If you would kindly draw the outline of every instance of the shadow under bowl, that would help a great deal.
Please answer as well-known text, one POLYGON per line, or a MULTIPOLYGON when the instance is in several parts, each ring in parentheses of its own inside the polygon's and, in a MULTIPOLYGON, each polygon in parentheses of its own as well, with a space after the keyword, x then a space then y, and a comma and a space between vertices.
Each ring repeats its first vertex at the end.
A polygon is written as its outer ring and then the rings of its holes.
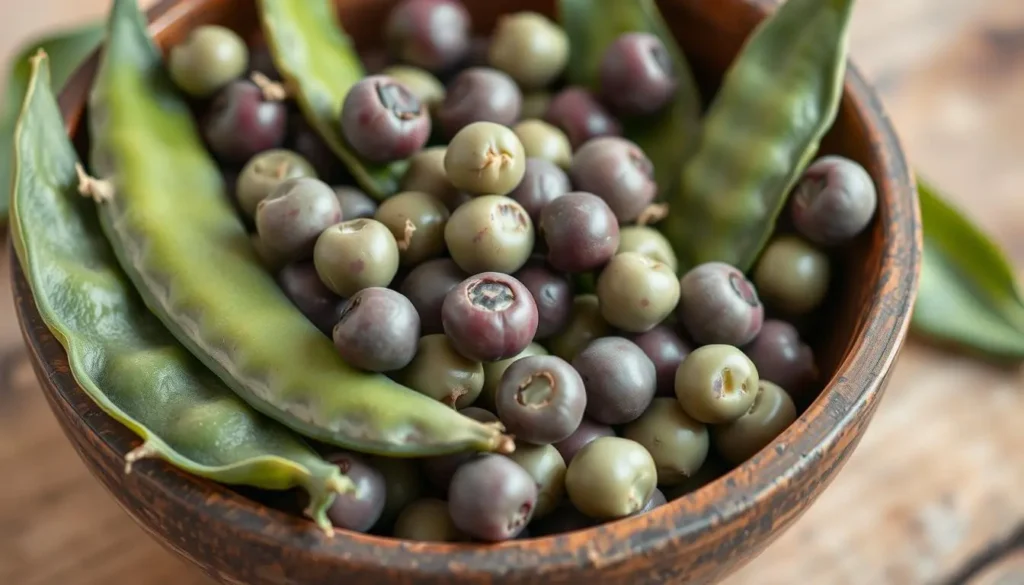
MULTIPOLYGON (((708 485, 647 513, 578 532, 492 545, 415 543, 342 531, 329 539, 308 521, 261 504, 234 489, 189 475, 158 461, 140 462, 129 476, 124 473, 124 456, 141 441, 95 406, 70 375, 66 352, 43 324, 16 257, 11 253, 17 309, 23 335, 50 407, 83 461, 130 515, 157 540, 223 583, 254 585, 316 585, 341 582, 447 584, 595 583, 608 584, 713 583, 753 558, 795 521, 826 487, 857 445, 876 409, 909 325, 921 257, 921 226, 914 185, 899 142, 876 94, 852 64, 845 79, 845 94, 835 124, 822 145, 820 154, 841 154, 862 163, 876 181, 880 203, 874 223, 839 259, 831 294, 822 313, 831 317, 811 338, 823 374, 824 389, 804 405, 799 419, 758 454, 708 485)), ((706 96, 710 95, 746 37, 775 4, 766 0, 659 0, 661 11, 690 59, 706 96)), ((252 0, 169 0, 149 11, 151 30, 165 51, 198 24, 225 24, 254 39, 259 34, 252 0)), ((371 47, 393 0, 339 0, 342 18, 360 48, 371 47)), ((97 61, 94 55, 62 92, 61 104, 69 131, 83 144, 86 139, 82 117, 97 61)), ((497 15, 527 8, 554 15, 554 0, 478 0, 468 3, 478 34, 493 29, 497 15)))

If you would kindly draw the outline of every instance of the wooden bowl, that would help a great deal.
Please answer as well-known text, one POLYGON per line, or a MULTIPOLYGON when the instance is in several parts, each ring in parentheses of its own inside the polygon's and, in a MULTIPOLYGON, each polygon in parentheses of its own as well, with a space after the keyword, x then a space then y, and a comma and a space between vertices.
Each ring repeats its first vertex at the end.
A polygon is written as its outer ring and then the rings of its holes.
MULTIPOLYGON (((819 395, 804 403, 801 417, 767 448, 713 483, 644 515, 569 534, 493 545, 421 544, 343 532, 329 540, 308 521, 259 504, 235 490, 177 471, 160 462, 142 462, 131 475, 124 475, 123 456, 140 442, 136 436, 103 414, 78 387, 69 372, 66 353, 43 324, 16 258, 12 263, 19 319, 37 374, 54 413, 83 460, 133 518, 160 542, 224 583, 252 585, 316 585, 332 583, 387 583, 466 584, 501 583, 701 584, 714 582, 757 555, 810 505, 842 467, 863 434, 877 406, 908 327, 921 256, 921 227, 913 183, 897 138, 874 92, 853 66, 847 75, 841 111, 822 151, 843 154, 862 162, 877 182, 880 204, 874 225, 841 260, 828 308, 834 317, 813 341, 827 384, 819 395)), ((752 28, 774 3, 754 0, 660 0, 660 6, 706 89, 712 89, 752 28)), ((252 0, 183 0, 164 2, 150 12, 153 32, 166 49, 199 23, 222 23, 249 34, 257 30, 252 0)), ((343 19, 361 47, 372 43, 392 1, 348 0, 341 2, 343 19)), ((70 132, 81 139, 81 117, 96 64, 95 56, 74 78, 60 98, 70 132)), ((553 0, 475 0, 469 3, 478 30, 489 30, 500 13, 527 8, 553 14, 553 0)))

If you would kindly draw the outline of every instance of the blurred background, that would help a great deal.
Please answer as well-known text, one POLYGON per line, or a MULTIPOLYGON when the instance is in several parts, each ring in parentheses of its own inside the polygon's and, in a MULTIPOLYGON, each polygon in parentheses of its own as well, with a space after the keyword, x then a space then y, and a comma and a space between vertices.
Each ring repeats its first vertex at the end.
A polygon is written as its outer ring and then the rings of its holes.
MULTIPOLYGON (((814 507, 760 557, 731 577, 726 585, 768 585, 798 583, 818 585, 1024 584, 1024 380, 1019 369, 1000 369, 910 340, 901 356, 881 406, 860 447, 814 507)), ((855 63, 876 85, 914 166, 1004 247, 1015 267, 1024 268, 1024 12, 1024 0, 860 0, 855 11, 851 49, 855 63)), ((209 580, 162 548, 131 521, 86 470, 64 438, 47 407, 23 352, 8 285, 7 246, 0 258, 0 478, 0 585, 212 585, 209 580)), ((4 64, 25 41, 50 28, 71 25, 104 15, 109 0, 3 0, 0 28, 0 61, 4 64)))

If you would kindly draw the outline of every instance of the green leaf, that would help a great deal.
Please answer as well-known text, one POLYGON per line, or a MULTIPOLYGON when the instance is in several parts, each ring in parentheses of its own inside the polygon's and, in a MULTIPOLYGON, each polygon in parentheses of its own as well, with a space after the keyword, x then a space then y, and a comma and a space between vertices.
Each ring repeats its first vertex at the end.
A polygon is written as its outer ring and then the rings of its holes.
POLYGON ((701 96, 689 64, 664 20, 654 0, 559 0, 558 9, 559 19, 570 40, 570 59, 567 68, 567 78, 570 84, 583 86, 595 91, 599 89, 599 71, 601 59, 608 46, 623 34, 631 32, 646 32, 657 36, 664 44, 673 62, 679 78, 679 86, 674 101, 667 109, 654 115, 624 120, 624 136, 637 144, 652 161, 659 192, 664 195, 670 192, 678 178, 679 168, 695 150, 699 134, 701 107, 701 96))
POLYGON ((974 353, 995 359, 1024 360, 1024 300, 1014 270, 999 247, 974 224, 946 201, 933 185, 919 178, 918 188, 924 233, 924 255, 917 300, 912 318, 912 329, 925 337, 974 353))
MULTIPOLYGON (((102 41, 105 33, 102 23, 96 22, 76 28, 58 31, 27 43, 9 65, 6 93, 0 112, 0 182, 9 193, 11 181, 11 162, 12 136, 22 102, 26 92, 31 74, 30 58, 41 48, 49 55, 52 88, 58 93, 71 76, 102 41)), ((10 199, 8 193, 0 198, 0 225, 7 222, 10 199)))

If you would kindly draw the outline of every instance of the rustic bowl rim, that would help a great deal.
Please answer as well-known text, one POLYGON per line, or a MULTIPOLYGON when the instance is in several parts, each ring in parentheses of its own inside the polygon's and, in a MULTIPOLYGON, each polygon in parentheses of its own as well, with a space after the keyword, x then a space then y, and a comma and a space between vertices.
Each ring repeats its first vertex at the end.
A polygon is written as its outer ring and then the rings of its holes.
MULTIPOLYGON (((838 369, 819 396, 786 431, 761 452, 708 485, 640 517, 628 518, 568 534, 489 545, 415 543, 339 530, 329 540, 312 523, 260 505, 216 483, 177 470, 161 462, 137 464, 137 473, 169 497, 180 498, 190 493, 208 501, 206 512, 250 532, 255 540, 271 539, 283 549, 301 544, 307 553, 326 558, 343 555, 345 565, 380 566, 404 551, 417 559, 401 568, 435 574, 456 563, 483 573, 505 574, 513 557, 522 571, 544 571, 614 565, 634 555, 650 554, 675 541, 690 540, 740 519, 754 507, 785 487, 794 477, 819 462, 823 453, 831 449, 853 420, 870 418, 884 390, 885 380, 905 340, 916 295, 922 254, 922 228, 914 181, 899 140, 879 98, 854 63, 850 61, 844 85, 845 100, 866 130, 874 157, 884 171, 877 177, 884 244, 880 257, 879 286, 871 294, 838 369), (628 537, 619 545, 598 538, 604 533, 628 537), (250 529, 270 522, 276 526, 272 534, 250 529), (558 557, 537 553, 542 548, 559 551, 558 557), (871 334, 876 342, 861 343, 871 334)), ((27 345, 49 399, 62 400, 107 450, 121 458, 141 440, 110 417, 75 410, 70 396, 83 391, 75 384, 63 384, 55 375, 58 369, 48 348, 57 341, 46 337, 40 314, 30 293, 16 295, 18 321, 27 345)), ((79 127, 89 85, 94 75, 98 55, 96 51, 76 73, 59 97, 68 130, 79 127)), ((178 19, 202 8, 202 0, 162 0, 148 10, 151 32, 158 35, 178 19)), ((29 290, 12 245, 9 252, 15 290, 29 290)), ((778 3, 773 0, 742 0, 765 13, 778 3)), ((148 529, 144 520, 132 513, 133 518, 148 529)))

